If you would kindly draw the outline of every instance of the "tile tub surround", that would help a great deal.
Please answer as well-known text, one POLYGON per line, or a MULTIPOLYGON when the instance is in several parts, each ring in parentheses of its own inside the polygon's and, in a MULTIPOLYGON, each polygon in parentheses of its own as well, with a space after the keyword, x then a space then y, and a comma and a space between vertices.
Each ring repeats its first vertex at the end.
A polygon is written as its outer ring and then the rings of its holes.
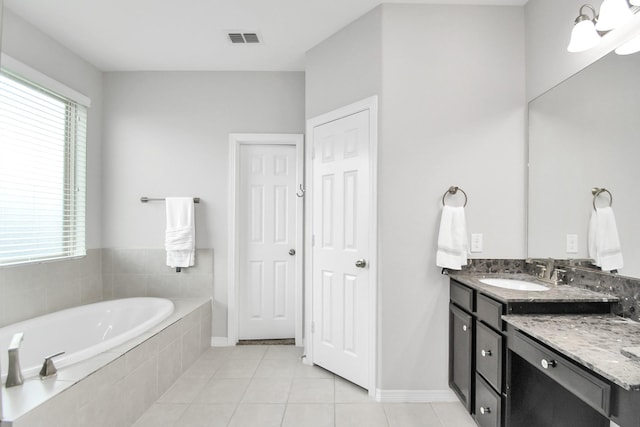
POLYGON ((202 297, 213 297, 213 249, 196 249, 195 266, 184 269, 179 273, 166 265, 166 253, 164 249, 102 249, 102 280, 103 294, 105 299, 139 296, 149 296, 169 298, 202 297))
POLYGON ((4 417, 0 427, 48 427, 67 426, 71 427, 94 426, 129 426, 193 364, 204 350, 210 346, 211 326, 211 299, 201 298, 174 299, 176 308, 173 314, 159 325, 124 344, 83 362, 59 370, 57 377, 45 380, 36 378, 27 380, 22 386, 2 390, 4 417))
POLYGON ((640 361, 625 355, 623 349, 631 349, 640 346, 640 323, 613 315, 508 315, 502 317, 506 322, 525 333, 540 341, 571 359, 590 369, 623 388, 632 391, 640 391, 640 361))
POLYGON ((0 267, 0 327, 67 308, 101 301, 103 297, 102 280, 102 249, 89 249, 85 257, 47 262, 0 267))

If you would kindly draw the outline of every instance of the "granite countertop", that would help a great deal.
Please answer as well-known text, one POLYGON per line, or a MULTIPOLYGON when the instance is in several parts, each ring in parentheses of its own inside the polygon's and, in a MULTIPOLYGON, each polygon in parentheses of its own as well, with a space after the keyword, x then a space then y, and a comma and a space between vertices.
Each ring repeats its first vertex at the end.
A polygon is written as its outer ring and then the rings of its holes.
POLYGON ((555 285, 540 281, 533 276, 525 274, 500 273, 486 274, 480 274, 476 273, 470 274, 450 272, 450 277, 466 285, 479 291, 484 294, 504 303, 519 302, 617 302, 619 299, 615 296, 568 285, 555 285), (485 284, 479 281, 483 278, 499 278, 525 280, 541 284, 549 288, 549 290, 543 291, 522 291, 502 288, 485 284))
POLYGON ((640 323, 614 315, 604 315, 585 314, 581 315, 503 315, 503 320, 518 329, 554 349, 566 357, 573 360, 627 390, 640 392, 640 323))

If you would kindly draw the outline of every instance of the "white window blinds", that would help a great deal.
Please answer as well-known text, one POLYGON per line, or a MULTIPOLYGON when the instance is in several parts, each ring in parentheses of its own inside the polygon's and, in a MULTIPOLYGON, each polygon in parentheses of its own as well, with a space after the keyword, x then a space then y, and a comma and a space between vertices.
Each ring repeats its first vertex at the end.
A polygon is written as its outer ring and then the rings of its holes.
POLYGON ((87 111, 85 107, 72 100, 50 91, 3 69, 0 73, 0 265, 5 265, 81 256, 86 254, 85 239, 86 184, 86 137, 87 111))

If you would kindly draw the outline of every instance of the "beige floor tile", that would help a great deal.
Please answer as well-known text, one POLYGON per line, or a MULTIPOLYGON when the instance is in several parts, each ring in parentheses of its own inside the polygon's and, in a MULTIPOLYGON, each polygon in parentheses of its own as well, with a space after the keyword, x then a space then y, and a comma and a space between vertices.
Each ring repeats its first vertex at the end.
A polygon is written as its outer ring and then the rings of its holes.
POLYGON ((476 425, 470 414, 466 410, 462 404, 458 402, 453 402, 449 403, 430 403, 436 413, 440 421, 444 427, 475 427, 476 425))
POLYGON ((278 379, 270 378, 266 379, 258 378, 253 378, 250 383, 242 399, 242 403, 286 403, 288 398, 291 386, 291 379, 278 379))
POLYGON ((334 374, 316 365, 307 365, 303 363, 298 363, 294 375, 295 378, 334 378, 335 376, 334 374))
POLYGON ((237 404, 193 404, 189 406, 175 425, 177 427, 226 427, 228 424, 236 408, 237 404))
POLYGON ((225 359, 229 358, 235 349, 235 347, 211 347, 206 349, 201 356, 201 358, 208 359, 225 359))
POLYGON ((223 361, 220 367, 216 371, 214 375, 215 378, 251 378, 254 374, 260 362, 260 359, 237 359, 233 358, 223 361))
POLYGON ((293 378, 298 362, 294 359, 265 359, 261 360, 256 371, 254 376, 257 378, 285 378, 289 379, 293 378))
POLYGON ((334 404, 323 404, 313 403, 297 404, 291 403, 287 405, 284 416, 282 427, 334 427, 334 404))
POLYGON ((336 427, 359 427, 363 426, 372 427, 388 427, 388 422, 382 404, 376 403, 345 403, 345 404, 335 404, 335 419, 336 427))
POLYGON ((431 405, 426 403, 395 403, 393 404, 385 404, 383 405, 390 427, 443 427, 431 405))
POLYGON ((133 427, 171 427, 181 416, 187 408, 188 404, 163 404, 155 403, 136 421, 133 427))
POLYGON ((233 427, 280 427, 282 422, 285 406, 284 404, 240 404, 237 408, 228 426, 233 427))
POLYGON ((240 379, 212 378, 205 386, 195 400, 196 403, 238 403, 242 398, 248 386, 250 379, 240 379))
POLYGON ((224 363, 226 359, 213 359, 199 358, 181 375, 184 377, 198 377, 211 378, 215 373, 224 363))
POLYGON ((210 379, 207 378, 192 378, 181 376, 158 400, 159 403, 192 403, 210 379))
POLYGON ((299 361, 304 351, 303 347, 290 346, 284 345, 273 345, 275 346, 270 346, 264 356, 264 360, 271 359, 283 359, 299 361))
POLYGON ((241 345, 233 347, 231 358, 238 359, 262 359, 267 351, 269 346, 261 345, 241 345))
POLYGON ((335 403, 372 403, 376 401, 368 395, 368 391, 340 377, 336 376, 335 379, 335 403))
POLYGON ((314 378, 294 378, 292 383, 291 390, 289 397, 289 402, 294 403, 334 403, 334 379, 314 378))

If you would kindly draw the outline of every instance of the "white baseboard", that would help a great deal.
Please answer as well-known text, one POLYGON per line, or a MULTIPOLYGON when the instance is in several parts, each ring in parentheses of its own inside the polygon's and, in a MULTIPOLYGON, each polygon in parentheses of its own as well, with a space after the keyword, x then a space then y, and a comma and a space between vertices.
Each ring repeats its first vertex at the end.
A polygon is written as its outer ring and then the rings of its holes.
POLYGON ((386 390, 376 389, 375 397, 377 401, 385 403, 420 403, 443 402, 455 402, 459 400, 452 390, 386 390))
POLYGON ((212 337, 211 340, 211 346, 214 347, 224 347, 229 346, 228 338, 226 337, 212 337))

